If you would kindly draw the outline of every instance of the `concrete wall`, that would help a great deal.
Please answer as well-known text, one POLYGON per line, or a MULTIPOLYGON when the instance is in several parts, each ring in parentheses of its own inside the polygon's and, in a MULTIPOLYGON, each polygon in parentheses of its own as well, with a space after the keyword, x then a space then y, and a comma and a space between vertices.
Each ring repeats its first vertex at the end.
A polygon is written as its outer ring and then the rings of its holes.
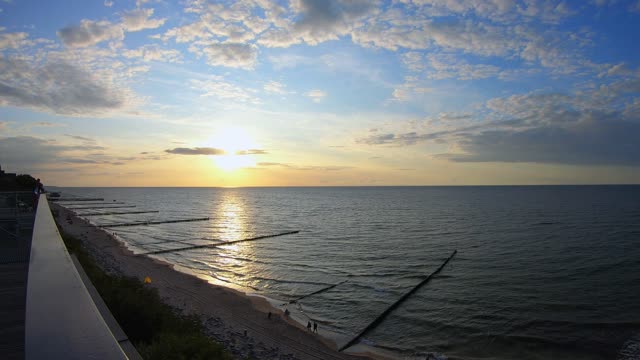
POLYGON ((25 335, 25 356, 26 360, 37 359, 128 359, 102 317, 81 279, 61 238, 53 218, 45 194, 39 200, 34 226, 30 257, 27 292, 25 335))

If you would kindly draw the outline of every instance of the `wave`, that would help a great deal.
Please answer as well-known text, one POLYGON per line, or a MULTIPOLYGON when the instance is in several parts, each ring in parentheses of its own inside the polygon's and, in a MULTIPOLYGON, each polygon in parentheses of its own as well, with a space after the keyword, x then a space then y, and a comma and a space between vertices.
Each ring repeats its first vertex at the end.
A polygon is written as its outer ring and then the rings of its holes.
POLYGON ((640 332, 632 337, 623 344, 621 348, 618 352, 617 360, 640 360, 640 332))
POLYGON ((271 281, 279 283, 285 283, 302 284, 315 285, 324 286, 328 286, 333 285, 332 283, 318 282, 308 281, 279 279, 262 277, 256 276, 254 276, 250 278, 252 279, 266 281, 271 281))
POLYGON ((275 265, 299 269, 301 268, 306 269, 300 271, 307 271, 317 273, 321 273, 329 275, 333 275, 340 274, 344 275, 349 276, 349 273, 340 269, 332 268, 328 270, 320 267, 316 265, 311 265, 303 263, 299 263, 280 261, 275 261, 271 263, 275 265))
POLYGON ((234 285, 246 288, 249 288, 255 291, 260 291, 260 289, 247 284, 241 284, 234 282, 222 277, 219 277, 213 274, 210 274, 211 277, 217 280, 225 283, 234 285))
POLYGON ((248 262, 253 263, 266 264, 270 264, 269 262, 263 261, 256 259, 252 259, 244 257, 228 255, 218 254, 217 256, 222 258, 235 260, 248 262))
POLYGON ((640 326, 640 322, 636 321, 614 321, 592 322, 569 321, 555 320, 532 320, 520 324, 513 328, 516 330, 533 329, 560 329, 564 327, 576 327, 582 329, 595 329, 599 330, 612 329, 618 329, 622 330, 626 329, 631 330, 636 329, 640 326))
MULTIPOLYGON (((407 349, 396 347, 389 345, 376 344, 371 341, 367 341, 373 343, 372 346, 385 350, 391 351, 391 352, 403 354, 403 359, 408 359, 439 360, 445 360, 449 359, 446 355, 436 352, 413 352, 409 353, 407 349)), ((364 343, 368 345, 370 344, 364 343)))

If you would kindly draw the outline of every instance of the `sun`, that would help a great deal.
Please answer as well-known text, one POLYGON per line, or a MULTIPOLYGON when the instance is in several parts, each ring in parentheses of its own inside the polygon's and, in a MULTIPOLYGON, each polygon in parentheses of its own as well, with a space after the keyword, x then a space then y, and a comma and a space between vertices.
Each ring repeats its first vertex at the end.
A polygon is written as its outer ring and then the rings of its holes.
POLYGON ((218 168, 225 171, 232 171, 242 168, 255 166, 255 161, 254 156, 247 152, 251 149, 255 149, 258 147, 245 130, 237 127, 227 127, 218 132, 210 141, 211 146, 217 148, 224 150, 224 155, 215 155, 211 157, 218 168))

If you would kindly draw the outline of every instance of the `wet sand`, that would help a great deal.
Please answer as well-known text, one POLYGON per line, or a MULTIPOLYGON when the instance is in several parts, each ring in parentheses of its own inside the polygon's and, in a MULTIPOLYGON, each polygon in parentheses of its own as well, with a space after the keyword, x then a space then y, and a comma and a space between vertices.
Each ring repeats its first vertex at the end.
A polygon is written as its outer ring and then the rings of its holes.
POLYGON ((274 307, 265 299, 257 296, 248 296, 241 292, 232 289, 211 284, 204 280, 176 270, 169 264, 144 256, 136 256, 111 234, 104 230, 94 226, 58 204, 52 203, 50 208, 59 215, 55 219, 66 233, 80 239, 101 268, 110 273, 134 277, 142 281, 147 275, 153 281, 148 285, 156 288, 165 302, 187 314, 198 314, 205 325, 207 334, 239 358, 274 359, 358 359, 381 358, 364 352, 356 355, 337 352, 335 343, 322 335, 322 328, 319 334, 310 333, 305 327, 284 315, 282 310, 274 307), (272 314, 271 319, 266 316, 270 310, 272 314), (68 216, 71 220, 71 225, 67 220, 68 216))

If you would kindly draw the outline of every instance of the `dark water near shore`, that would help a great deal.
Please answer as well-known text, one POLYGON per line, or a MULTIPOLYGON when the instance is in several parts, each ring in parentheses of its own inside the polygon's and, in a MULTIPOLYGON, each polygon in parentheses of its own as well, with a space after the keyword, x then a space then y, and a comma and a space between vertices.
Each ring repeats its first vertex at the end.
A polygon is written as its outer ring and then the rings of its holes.
MULTIPOLYGON (((209 216, 211 221, 113 228, 135 251, 141 252, 240 239, 300 229, 298 234, 211 248, 162 254, 157 257, 185 267, 216 282, 242 288, 280 300, 288 300, 346 280, 344 284, 301 301, 301 309, 324 329, 332 329, 346 342, 388 306, 441 264, 455 248, 459 253, 438 276, 411 297, 365 338, 365 343, 406 354, 437 353, 452 358, 505 359, 640 359, 640 186, 549 186, 541 187, 378 187, 330 188, 63 188, 64 195, 98 196, 138 206, 134 210, 160 210, 157 214, 93 216, 88 219, 99 224, 209 216)), ((80 214, 103 210, 78 210, 80 214)))

